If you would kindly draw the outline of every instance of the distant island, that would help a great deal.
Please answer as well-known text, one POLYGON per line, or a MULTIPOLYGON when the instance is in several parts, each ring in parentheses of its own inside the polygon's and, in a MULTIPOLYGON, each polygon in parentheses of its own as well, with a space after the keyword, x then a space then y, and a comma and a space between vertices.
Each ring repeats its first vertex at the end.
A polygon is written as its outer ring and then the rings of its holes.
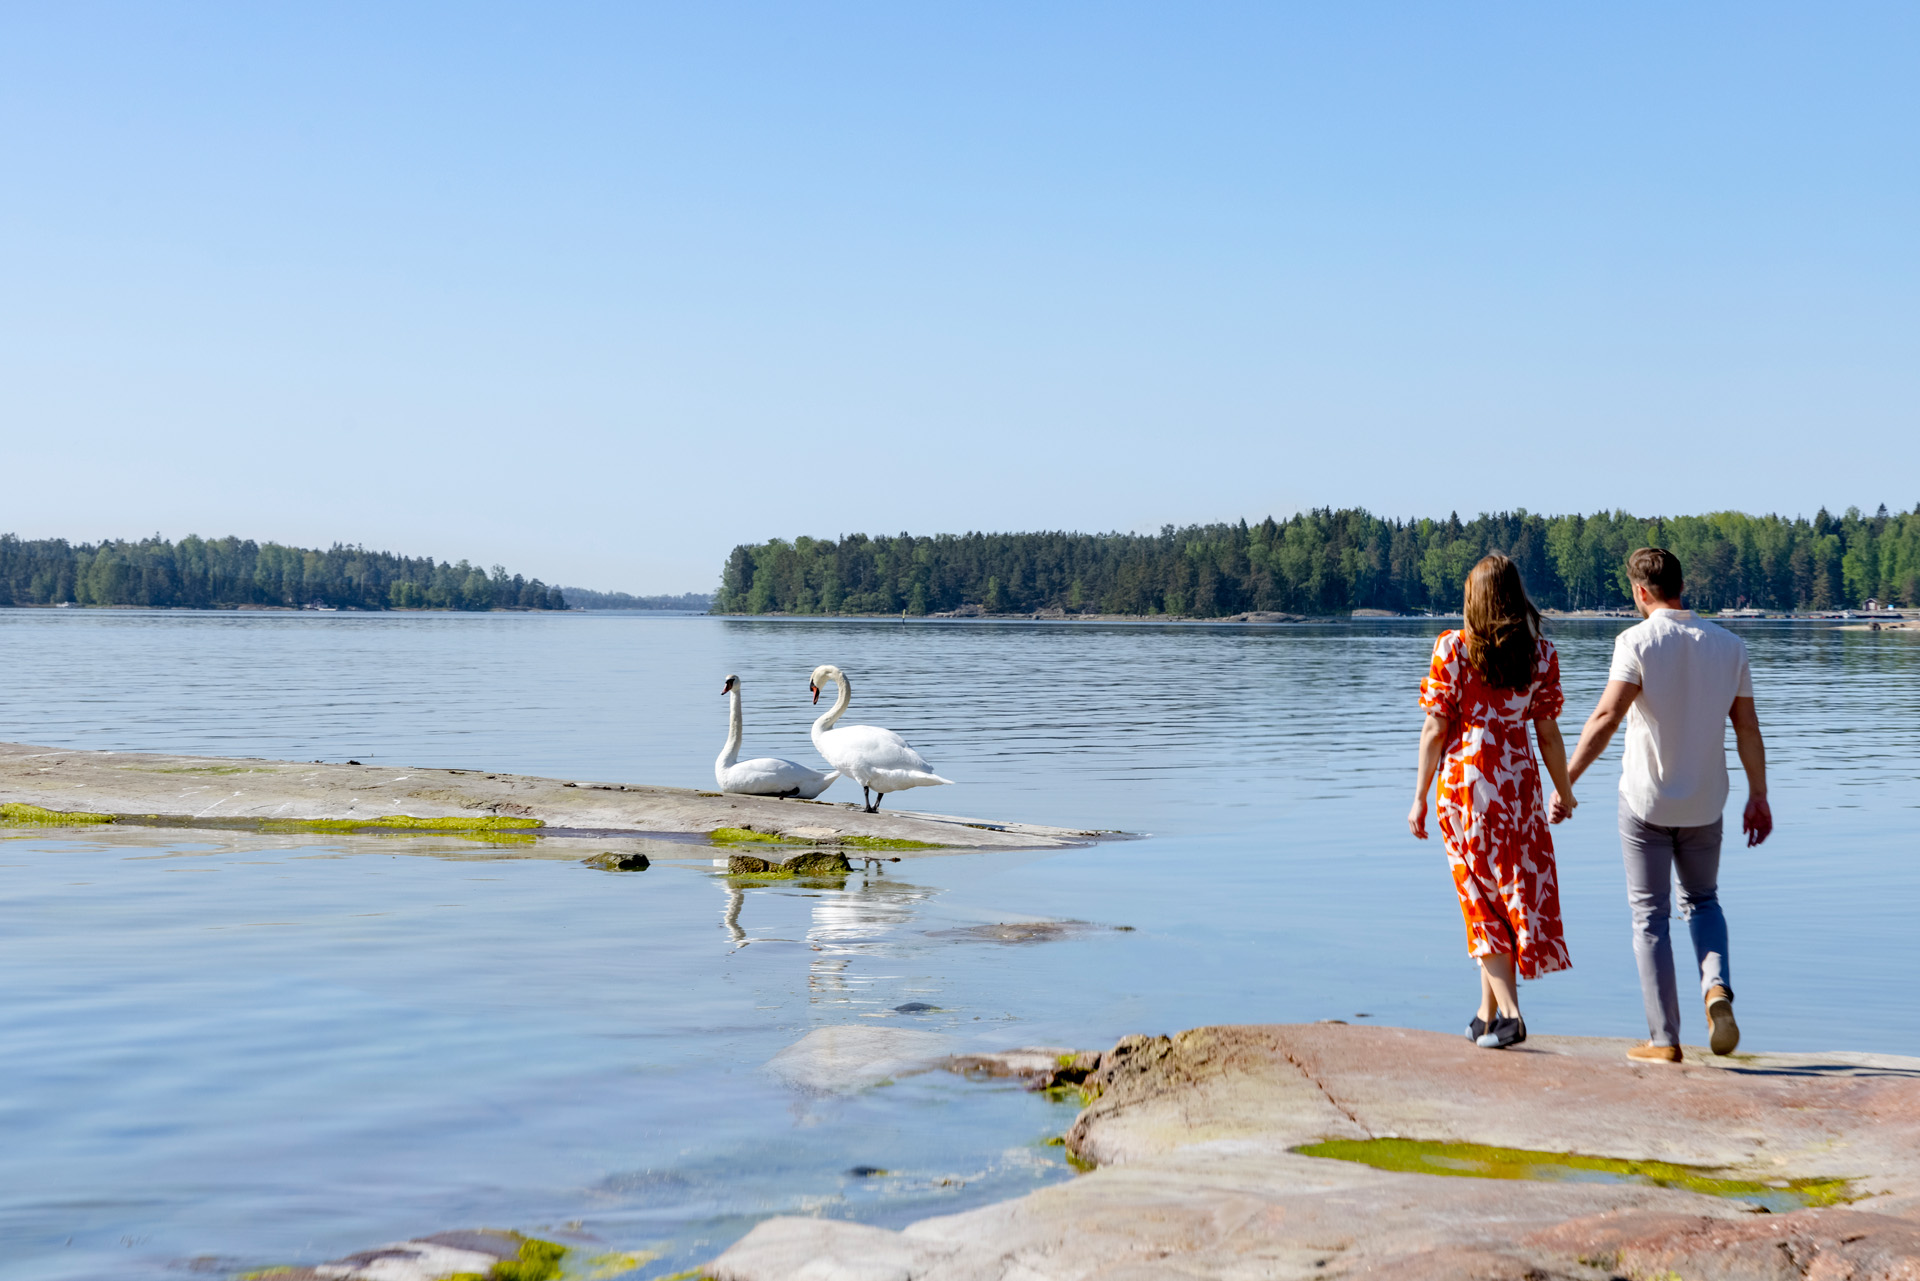
POLYGON ((486 571, 463 560, 456 563, 393 555, 337 544, 323 551, 239 539, 187 537, 176 543, 160 538, 75 544, 62 540, 27 540, 0 534, 0 606, 71 605, 197 608, 322 608, 339 609, 562 610, 568 607, 561 590, 495 566, 486 571))
POLYGON ((1462 519, 1385 519, 1361 509, 1317 509, 1282 521, 1165 527, 1156 535, 1064 532, 780 539, 735 547, 726 563, 713 611, 732 614, 1059 613, 1222 618, 1257 612, 1326 616, 1368 609, 1395 613, 1458 611, 1466 570, 1491 549, 1516 559, 1538 606, 1561 610, 1626 608, 1630 601, 1623 575, 1624 556, 1637 545, 1663 546, 1679 554, 1687 571, 1687 601, 1698 609, 1833 610, 1864 607, 1868 600, 1920 606, 1920 509, 1892 516, 1883 504, 1871 517, 1852 507, 1837 518, 1823 508, 1811 519, 1727 512, 1675 517, 1640 517, 1623 512, 1544 516, 1521 510, 1462 519))
POLYGON ((638 596, 620 592, 602 592, 569 586, 561 589, 568 607, 573 609, 596 610, 652 610, 706 612, 712 607, 712 595, 704 593, 686 593, 678 595, 660 595, 638 596))

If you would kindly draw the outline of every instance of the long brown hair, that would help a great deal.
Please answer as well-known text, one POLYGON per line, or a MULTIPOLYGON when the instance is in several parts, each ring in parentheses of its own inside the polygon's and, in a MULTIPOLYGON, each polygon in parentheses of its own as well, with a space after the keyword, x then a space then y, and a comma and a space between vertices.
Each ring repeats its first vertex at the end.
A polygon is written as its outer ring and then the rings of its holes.
POLYGON ((1529 688, 1533 681, 1537 639, 1541 634, 1542 618, 1528 596, 1516 564, 1503 554, 1491 553, 1478 562, 1470 572, 1465 583, 1464 619, 1467 659, 1494 688, 1516 690, 1529 688))

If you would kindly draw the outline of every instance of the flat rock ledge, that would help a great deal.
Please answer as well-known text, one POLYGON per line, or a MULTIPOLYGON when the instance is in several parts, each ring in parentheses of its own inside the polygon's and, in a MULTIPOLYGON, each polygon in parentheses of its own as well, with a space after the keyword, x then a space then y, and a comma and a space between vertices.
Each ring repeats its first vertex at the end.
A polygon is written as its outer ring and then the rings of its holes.
MULTIPOLYGON (((1149 1278, 1390 1278, 1397 1281, 1920 1281, 1920 1059, 1850 1053, 1715 1057, 1690 1048, 1684 1065, 1636 1065, 1623 1057, 1629 1041, 1538 1036, 1507 1052, 1480 1051, 1460 1037, 1392 1028, 1319 1024, 1208 1027, 1169 1037, 1133 1037, 1069 1064, 1091 1100, 1066 1137, 1070 1151, 1099 1168, 1022 1198, 892 1231, 826 1219, 776 1218, 762 1223, 705 1269, 717 1281, 1145 1281, 1149 1278), (1389 1172, 1351 1162, 1302 1156, 1292 1149, 1327 1138, 1432 1140, 1710 1167, 1730 1179, 1849 1179, 1856 1200, 1845 1206, 1768 1215, 1741 1201, 1633 1183, 1513 1181, 1389 1172)), ((1006 1057, 1004 1070, 1057 1084, 1045 1052, 1006 1057)))
POLYGON ((423 819, 488 817, 536 819, 550 829, 605 833, 708 834, 727 827, 818 844, 856 837, 962 849, 1031 848, 1080 844, 1108 833, 901 811, 866 814, 859 806, 616 783, 554 779, 486 771, 73 750, 0 742, 0 800, 56 811, 110 814, 138 822, 159 820, 183 826, 229 827, 252 822, 347 821, 397 815, 423 819))

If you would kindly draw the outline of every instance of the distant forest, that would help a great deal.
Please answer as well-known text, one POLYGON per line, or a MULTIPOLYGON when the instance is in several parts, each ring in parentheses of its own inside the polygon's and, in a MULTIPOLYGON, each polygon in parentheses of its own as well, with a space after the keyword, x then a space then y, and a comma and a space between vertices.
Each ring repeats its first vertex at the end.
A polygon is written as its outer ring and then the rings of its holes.
POLYGON ((1811 520, 1726 512, 1667 518, 1612 514, 1545 516, 1519 511, 1461 519, 1386 520, 1359 509, 1317 509, 1285 520, 1161 529, 1159 535, 1050 533, 810 538, 737 546, 727 561, 714 609, 721 613, 924 614, 977 605, 989 613, 1022 613, 1057 608, 1073 613, 1223 617, 1254 610, 1328 616, 1356 609, 1457 612, 1467 569, 1491 549, 1515 558, 1539 607, 1564 609, 1625 607, 1630 601, 1622 561, 1638 545, 1662 546, 1679 554, 1686 571, 1688 603, 1697 608, 1830 609, 1860 607, 1868 598, 1920 606, 1920 511, 1890 516, 1884 505, 1871 517, 1852 507, 1836 518, 1823 509, 1811 520))
POLYGON ((636 596, 620 592, 601 592, 570 586, 561 589, 569 608, 589 610, 667 610, 705 612, 711 607, 712 596, 705 593, 688 593, 677 595, 636 596))
POLYGON ((567 608, 560 589, 493 567, 490 572, 463 561, 451 563, 336 545, 325 552, 234 538, 204 539, 192 535, 175 543, 159 538, 78 545, 62 540, 24 540, 5 534, 0 537, 0 606, 61 604, 209 608, 318 605, 353 609, 556 610, 567 608))

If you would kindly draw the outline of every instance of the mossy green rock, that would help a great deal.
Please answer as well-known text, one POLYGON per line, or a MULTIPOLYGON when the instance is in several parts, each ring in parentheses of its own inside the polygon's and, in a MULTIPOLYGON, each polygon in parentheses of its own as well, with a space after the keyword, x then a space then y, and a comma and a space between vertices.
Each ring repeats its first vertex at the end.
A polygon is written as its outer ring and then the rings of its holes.
POLYGON ((808 875, 812 876, 849 874, 852 869, 845 855, 836 851, 811 851, 797 855, 783 862, 776 862, 750 855, 734 854, 728 858, 728 871, 730 875, 782 876, 808 875))
POLYGON ((846 874, 851 872, 851 865, 844 854, 834 851, 802 853, 787 860, 782 866, 787 872, 798 875, 827 875, 846 874))
POLYGON ((650 865, 650 859, 644 854, 607 851, 582 860, 588 866, 611 871, 633 871, 646 870, 650 865))

